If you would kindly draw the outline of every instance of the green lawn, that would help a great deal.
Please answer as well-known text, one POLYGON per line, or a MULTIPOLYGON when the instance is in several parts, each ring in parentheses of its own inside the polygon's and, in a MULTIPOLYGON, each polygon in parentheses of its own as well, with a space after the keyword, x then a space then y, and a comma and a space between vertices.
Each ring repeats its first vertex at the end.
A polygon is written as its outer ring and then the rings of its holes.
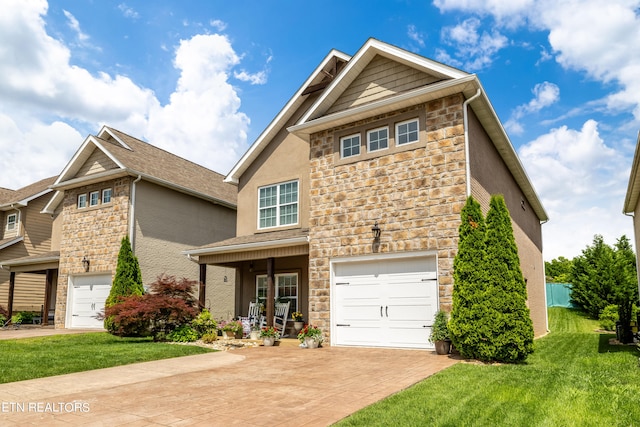
POLYGON ((4 383, 115 366, 209 352, 211 350, 201 347, 155 343, 149 338, 119 338, 104 332, 78 334, 8 340, 0 340, 0 383, 4 383))
POLYGON ((431 426, 640 426, 640 370, 638 358, 640 353, 635 346, 610 346, 608 340, 616 335, 595 333, 597 322, 586 318, 575 310, 552 307, 549 311, 551 333, 535 342, 535 352, 522 365, 489 365, 461 363, 441 372, 406 390, 358 412, 340 422, 338 426, 370 426, 374 425, 431 426))

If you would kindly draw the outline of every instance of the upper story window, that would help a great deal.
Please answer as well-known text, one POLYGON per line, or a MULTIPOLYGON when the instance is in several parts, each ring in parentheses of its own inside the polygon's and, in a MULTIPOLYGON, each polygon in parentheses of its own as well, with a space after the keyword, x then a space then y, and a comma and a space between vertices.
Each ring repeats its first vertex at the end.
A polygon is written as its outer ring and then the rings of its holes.
POLYGON ((388 127, 384 127, 368 131, 367 134, 368 147, 368 151, 371 152, 381 150, 388 148, 389 144, 389 132, 388 127))
POLYGON ((77 206, 79 209, 86 208, 87 206, 87 194, 79 194, 78 197, 78 202, 77 206))
POLYGON ((297 224, 298 220, 298 181, 291 181, 285 183, 259 188, 259 228, 261 229, 286 225, 297 224))
POLYGON ((355 156, 360 154, 360 134, 355 134, 353 135, 347 136, 340 139, 341 153, 341 157, 344 158, 355 156))
POLYGON ((16 213, 7 216, 7 220, 6 229, 8 231, 14 230, 16 229, 18 217, 16 213))
POLYGON ((401 145, 410 143, 417 142, 419 137, 418 128, 418 119, 413 119, 408 121, 402 122, 396 124, 396 145, 401 145))
POLYGON ((113 189, 110 188, 102 190, 102 204, 106 204, 111 202, 112 194, 112 190, 113 189))
POLYGON ((89 196, 89 205, 92 206, 96 206, 99 204, 100 198, 100 192, 98 191, 93 191, 95 192, 91 192, 89 196))

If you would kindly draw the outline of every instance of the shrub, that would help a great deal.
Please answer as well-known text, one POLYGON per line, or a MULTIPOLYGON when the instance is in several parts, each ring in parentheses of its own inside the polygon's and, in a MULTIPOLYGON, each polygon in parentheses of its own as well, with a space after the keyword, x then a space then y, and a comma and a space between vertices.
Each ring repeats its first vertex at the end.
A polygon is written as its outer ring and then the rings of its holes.
POLYGON ((197 282, 184 278, 177 282, 174 276, 161 275, 150 287, 150 292, 143 295, 134 295, 122 298, 118 303, 106 308, 104 316, 111 318, 112 327, 108 332, 118 336, 153 336, 155 340, 162 340, 164 336, 180 326, 191 322, 197 316, 196 302, 192 294, 197 282))
POLYGON ((215 342, 218 338, 218 337, 217 333, 212 332, 210 333, 204 334, 201 339, 202 339, 203 342, 209 344, 215 342))
POLYGON ((611 331, 615 330, 616 323, 619 319, 618 310, 618 305, 607 305, 602 311, 599 317, 599 321, 602 328, 606 330, 611 331))
POLYGON ((172 331, 166 336, 167 340, 174 342, 192 342, 196 341, 199 337, 199 333, 188 324, 183 324, 172 331))
POLYGON ((200 336, 211 333, 217 333, 217 329, 218 327, 217 323, 213 318, 210 313, 207 309, 203 309, 198 315, 191 323, 192 328, 196 330, 200 336))
POLYGON ((440 310, 436 312, 436 313, 434 322, 429 339, 430 342, 434 343, 437 341, 442 341, 449 340, 448 321, 448 317, 446 312, 440 310))

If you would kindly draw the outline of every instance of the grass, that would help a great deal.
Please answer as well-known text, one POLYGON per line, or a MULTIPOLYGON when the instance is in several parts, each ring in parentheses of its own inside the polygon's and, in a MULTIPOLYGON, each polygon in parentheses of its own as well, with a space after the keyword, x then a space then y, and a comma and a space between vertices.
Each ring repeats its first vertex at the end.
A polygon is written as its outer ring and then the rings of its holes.
POLYGON ((200 347, 155 343, 149 338, 119 338, 104 332, 6 340, 0 340, 0 383, 5 383, 122 365, 140 362, 205 353, 212 350, 200 347))
POLYGON ((563 308, 550 308, 549 312, 551 333, 535 342, 535 351, 524 364, 512 365, 460 363, 433 376, 406 390, 368 407, 341 421, 337 426, 386 426, 391 425, 420 426, 640 426, 640 370, 638 358, 640 354, 635 346, 609 346, 609 339, 616 335, 597 333, 598 323, 587 318, 577 311, 563 308))

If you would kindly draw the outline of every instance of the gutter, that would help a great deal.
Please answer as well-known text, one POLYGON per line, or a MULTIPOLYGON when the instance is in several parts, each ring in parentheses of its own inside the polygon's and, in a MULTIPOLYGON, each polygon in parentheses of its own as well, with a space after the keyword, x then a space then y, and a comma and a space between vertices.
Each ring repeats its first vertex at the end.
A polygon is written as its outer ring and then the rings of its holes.
POLYGON ((465 154, 465 162, 466 184, 466 191, 467 199, 471 194, 471 178, 470 165, 469 142, 468 119, 468 104, 472 101, 480 96, 482 91, 479 87, 475 95, 463 102, 463 113, 465 154))

